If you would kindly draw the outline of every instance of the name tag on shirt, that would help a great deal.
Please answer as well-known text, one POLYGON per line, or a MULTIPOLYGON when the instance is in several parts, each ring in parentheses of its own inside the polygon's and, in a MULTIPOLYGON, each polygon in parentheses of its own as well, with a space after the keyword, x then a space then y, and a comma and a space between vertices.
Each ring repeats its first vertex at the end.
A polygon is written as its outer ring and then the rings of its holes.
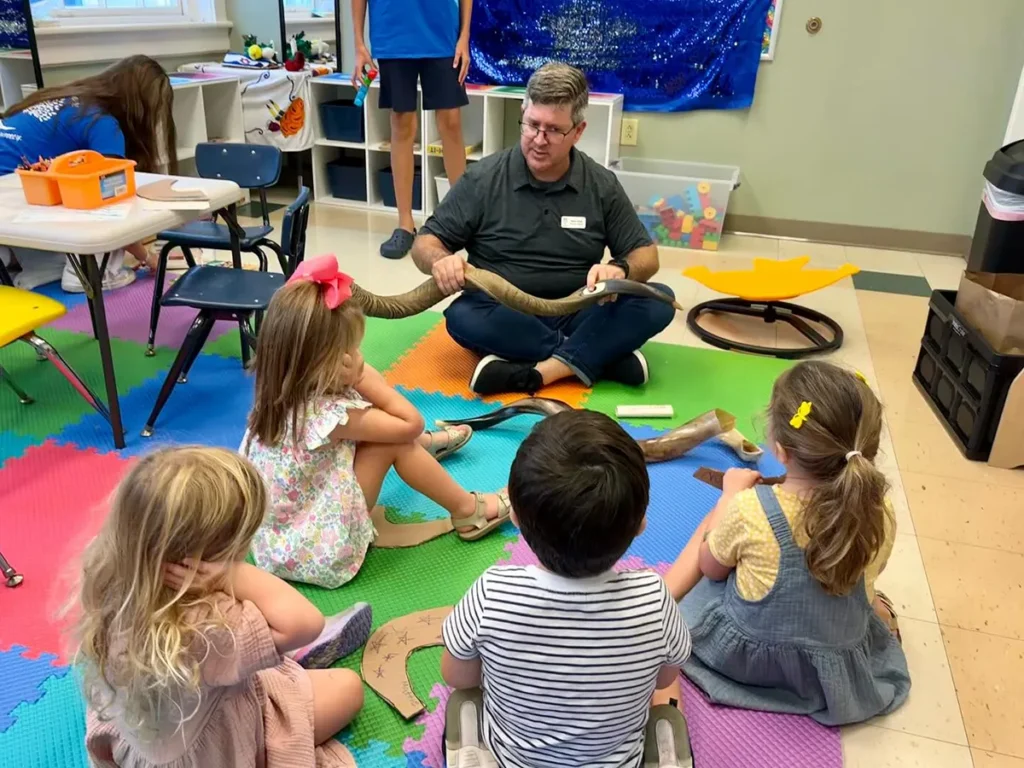
POLYGON ((586 229, 586 217, 580 216, 561 216, 561 227, 564 229, 586 229))

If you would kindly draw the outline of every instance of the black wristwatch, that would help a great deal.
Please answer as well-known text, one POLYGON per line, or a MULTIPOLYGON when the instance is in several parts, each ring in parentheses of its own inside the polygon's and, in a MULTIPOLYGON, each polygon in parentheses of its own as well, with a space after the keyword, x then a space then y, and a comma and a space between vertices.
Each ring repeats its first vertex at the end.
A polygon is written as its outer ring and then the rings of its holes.
POLYGON ((630 265, 626 259, 612 259, 609 263, 622 269, 625 272, 624 279, 628 279, 630 272, 630 265))

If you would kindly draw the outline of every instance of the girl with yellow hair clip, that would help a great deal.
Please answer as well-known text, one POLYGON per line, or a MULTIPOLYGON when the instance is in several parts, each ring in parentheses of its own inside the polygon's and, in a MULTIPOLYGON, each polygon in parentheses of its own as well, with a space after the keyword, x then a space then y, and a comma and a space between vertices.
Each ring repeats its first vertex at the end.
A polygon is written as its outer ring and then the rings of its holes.
POLYGON ((717 704, 807 715, 830 726, 857 722, 893 711, 906 700, 911 683, 891 603, 874 588, 892 550, 895 532, 894 512, 886 498, 889 483, 875 465, 882 424, 882 406, 862 377, 826 362, 801 362, 776 379, 768 411, 768 438, 787 473, 781 485, 763 485, 757 471, 733 469, 725 474, 722 497, 665 576, 692 635, 693 653, 683 672, 717 704))

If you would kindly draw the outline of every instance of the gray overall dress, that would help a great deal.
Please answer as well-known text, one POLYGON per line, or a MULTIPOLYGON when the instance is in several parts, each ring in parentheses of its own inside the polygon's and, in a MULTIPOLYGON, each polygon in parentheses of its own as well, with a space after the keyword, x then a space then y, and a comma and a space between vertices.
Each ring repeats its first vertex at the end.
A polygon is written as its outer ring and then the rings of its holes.
POLYGON ((760 485, 755 489, 780 546, 780 567, 774 586, 762 600, 747 601, 737 593, 735 570, 722 583, 703 578, 681 602, 681 610, 692 637, 692 654, 683 672, 716 703, 748 709, 809 715, 826 726, 854 723, 893 711, 906 700, 911 685, 906 660, 899 643, 868 603, 863 578, 848 596, 829 596, 810 573, 772 488, 760 485))

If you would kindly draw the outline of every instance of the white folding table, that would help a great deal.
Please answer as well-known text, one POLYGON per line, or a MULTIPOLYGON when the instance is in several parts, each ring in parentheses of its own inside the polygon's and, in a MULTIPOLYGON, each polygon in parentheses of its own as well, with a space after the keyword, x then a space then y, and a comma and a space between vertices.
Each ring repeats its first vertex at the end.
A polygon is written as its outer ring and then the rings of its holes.
MULTIPOLYGON (((18 177, 13 174, 0 178, 0 245, 65 253, 85 279, 83 285, 88 299, 95 338, 98 342, 106 389, 110 421, 116 448, 123 448, 125 444, 103 296, 101 267, 112 252, 198 218, 203 211, 147 210, 138 197, 131 202, 131 209, 125 218, 83 223, 14 223, 23 211, 37 208, 26 203, 18 177)), ((183 186, 204 191, 210 199, 210 211, 224 210, 226 219, 233 233, 237 227, 235 205, 244 199, 245 193, 234 182, 184 177, 183 186)), ((137 173, 137 187, 169 177, 159 174, 137 173)), ((241 259, 237 238, 233 238, 233 264, 240 269, 241 259)))

